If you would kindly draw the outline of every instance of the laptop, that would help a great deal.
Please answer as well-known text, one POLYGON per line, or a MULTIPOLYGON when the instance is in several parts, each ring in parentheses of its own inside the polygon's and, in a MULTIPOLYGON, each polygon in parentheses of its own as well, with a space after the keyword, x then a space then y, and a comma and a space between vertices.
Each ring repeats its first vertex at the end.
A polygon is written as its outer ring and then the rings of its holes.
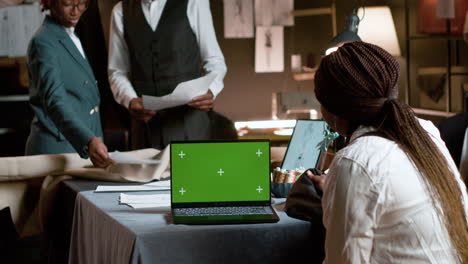
POLYGON ((174 224, 227 224, 276 222, 280 219, 271 205, 270 178, 270 142, 266 140, 238 140, 236 141, 194 141, 172 142, 170 147, 171 165, 171 207, 174 224))
POLYGON ((309 120, 297 120, 282 163, 281 169, 292 170, 299 168, 317 168, 321 151, 320 146, 325 137, 324 132, 327 125, 325 121, 321 120, 307 119, 309 120))

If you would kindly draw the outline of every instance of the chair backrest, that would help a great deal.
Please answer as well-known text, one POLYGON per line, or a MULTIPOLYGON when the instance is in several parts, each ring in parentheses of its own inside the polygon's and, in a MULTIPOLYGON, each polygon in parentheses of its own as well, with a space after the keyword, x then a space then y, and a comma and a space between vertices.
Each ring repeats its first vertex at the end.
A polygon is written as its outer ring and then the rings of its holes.
POLYGON ((446 119, 441 122, 438 127, 441 137, 444 141, 453 159, 458 167, 460 166, 460 162, 462 154, 462 149, 463 141, 465 137, 465 131, 468 125, 468 112, 465 112, 446 119))
POLYGON ((210 110, 209 115, 211 122, 212 128, 211 135, 211 139, 222 140, 234 140, 238 139, 237 130, 236 130, 233 122, 228 118, 220 113, 219 113, 215 111, 211 111, 210 110))

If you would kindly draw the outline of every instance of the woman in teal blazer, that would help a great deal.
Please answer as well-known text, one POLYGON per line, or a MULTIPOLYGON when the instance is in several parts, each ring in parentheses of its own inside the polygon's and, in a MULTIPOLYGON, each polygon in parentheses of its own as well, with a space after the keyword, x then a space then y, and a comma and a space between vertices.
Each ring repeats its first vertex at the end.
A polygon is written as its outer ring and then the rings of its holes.
POLYGON ((86 10, 87 0, 43 0, 43 8, 51 10, 51 15, 46 17, 42 26, 31 40, 28 50, 28 66, 30 81, 30 104, 35 114, 26 146, 26 155, 68 153, 76 152, 83 158, 90 158, 95 166, 104 167, 113 162, 109 158, 107 148, 102 141, 102 130, 99 112, 100 97, 96 81, 92 70, 87 60, 78 38, 74 33, 74 28, 82 13, 86 10))

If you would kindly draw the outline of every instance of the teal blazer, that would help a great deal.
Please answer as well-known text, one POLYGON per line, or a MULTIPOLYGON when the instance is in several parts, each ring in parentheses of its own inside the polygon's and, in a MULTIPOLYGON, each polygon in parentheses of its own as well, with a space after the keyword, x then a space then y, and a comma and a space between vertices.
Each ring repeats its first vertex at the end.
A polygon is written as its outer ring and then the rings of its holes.
POLYGON ((41 27, 29 43, 27 58, 30 83, 30 104, 35 114, 31 126, 31 130, 26 145, 26 155, 69 153, 77 153, 84 158, 88 158, 87 145, 92 136, 102 137, 102 127, 99 112, 100 98, 96 80, 88 62, 81 54, 63 27, 55 22, 51 17, 47 15, 41 27))

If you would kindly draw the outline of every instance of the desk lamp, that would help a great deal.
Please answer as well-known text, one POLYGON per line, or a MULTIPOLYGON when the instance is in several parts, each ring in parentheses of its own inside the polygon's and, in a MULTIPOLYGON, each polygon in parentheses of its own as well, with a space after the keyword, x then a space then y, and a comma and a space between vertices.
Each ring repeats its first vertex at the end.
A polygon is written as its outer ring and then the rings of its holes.
POLYGON ((329 46, 325 52, 325 56, 337 50, 339 46, 346 42, 359 41, 361 41, 361 38, 357 35, 358 30, 358 26, 360 21, 359 17, 357 15, 357 11, 355 8, 352 13, 346 19, 345 27, 344 27, 343 31, 336 35, 332 40, 329 46))
POLYGON ((377 45, 384 49, 392 55, 395 56, 400 56, 401 54, 400 48, 396 32, 394 23, 390 9, 388 6, 377 6, 371 7, 359 8, 357 13, 360 17, 364 17, 365 12, 365 19, 361 19, 359 26, 359 36, 363 41, 377 45))

